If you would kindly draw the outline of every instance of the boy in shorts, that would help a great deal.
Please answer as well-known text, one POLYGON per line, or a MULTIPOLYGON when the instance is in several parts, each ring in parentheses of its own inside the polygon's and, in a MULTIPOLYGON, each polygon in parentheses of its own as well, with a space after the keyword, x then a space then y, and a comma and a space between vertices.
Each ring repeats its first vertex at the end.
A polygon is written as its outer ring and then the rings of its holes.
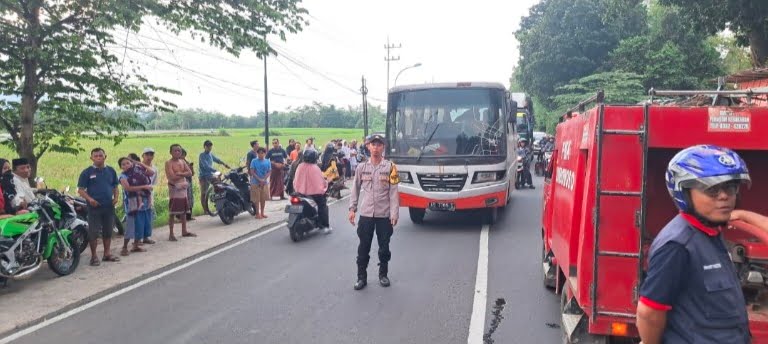
POLYGON ((270 198, 269 193, 269 178, 272 166, 270 160, 266 160, 266 149, 260 146, 257 150, 257 158, 252 160, 249 167, 250 181, 250 195, 255 211, 255 219, 263 219, 267 217, 264 211, 267 199, 270 198))

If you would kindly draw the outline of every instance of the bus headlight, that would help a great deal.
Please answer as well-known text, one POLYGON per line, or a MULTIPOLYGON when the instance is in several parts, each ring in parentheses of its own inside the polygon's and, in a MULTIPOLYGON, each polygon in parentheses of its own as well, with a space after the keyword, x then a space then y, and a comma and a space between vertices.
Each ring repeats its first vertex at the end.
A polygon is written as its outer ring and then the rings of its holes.
POLYGON ((398 174, 399 178, 401 183, 408 183, 412 184, 413 182, 410 172, 404 171, 399 171, 398 174))
POLYGON ((476 172, 473 178, 472 183, 484 183, 498 181, 503 179, 505 175, 505 171, 479 171, 481 172, 476 172))

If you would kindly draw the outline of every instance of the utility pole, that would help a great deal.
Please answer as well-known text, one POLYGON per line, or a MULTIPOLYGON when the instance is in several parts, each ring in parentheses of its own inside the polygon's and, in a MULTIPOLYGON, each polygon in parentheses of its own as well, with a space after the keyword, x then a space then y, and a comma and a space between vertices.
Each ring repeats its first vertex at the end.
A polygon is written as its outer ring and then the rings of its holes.
POLYGON ((265 114, 265 139, 264 143, 266 147, 269 147, 269 119, 268 112, 269 114, 268 107, 268 94, 267 61, 267 56, 265 53, 262 57, 264 64, 264 100, 265 104, 264 108, 265 114))
POLYGON ((364 76, 362 78, 362 85, 361 89, 362 99, 363 114, 364 128, 364 137, 368 136, 369 129, 368 124, 368 113, 367 96, 368 90, 366 84, 366 80, 364 76))
POLYGON ((395 57, 390 54, 391 49, 398 49, 402 47, 402 45, 398 43, 397 45, 391 44, 390 45, 389 37, 387 37, 387 42, 385 46, 385 48, 387 52, 387 57, 386 55, 385 60, 387 63, 387 86, 386 93, 388 94, 389 90, 390 70, 390 62, 393 61, 398 61, 400 60, 400 56, 395 57))

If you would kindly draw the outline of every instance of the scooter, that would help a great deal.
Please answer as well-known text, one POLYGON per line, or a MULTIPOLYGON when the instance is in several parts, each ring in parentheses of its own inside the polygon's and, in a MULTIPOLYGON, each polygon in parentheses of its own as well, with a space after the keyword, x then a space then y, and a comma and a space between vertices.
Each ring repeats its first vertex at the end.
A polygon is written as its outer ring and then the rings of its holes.
POLYGON ((292 241, 297 242, 301 240, 310 232, 315 229, 319 228, 319 215, 318 206, 314 199, 297 193, 291 194, 290 204, 285 207, 285 212, 289 214, 287 225, 292 241))
POLYGON ((527 181, 531 184, 530 188, 532 189, 536 188, 532 185, 532 181, 530 179, 530 172, 526 168, 526 161, 522 156, 518 156, 517 159, 515 187, 516 189, 520 189, 524 187, 527 181))
POLYGON ((544 169, 546 173, 546 168, 549 166, 552 159, 553 153, 553 151, 546 151, 544 154, 544 169))
POLYGON ((216 210, 222 222, 228 225, 233 223, 235 216, 246 211, 251 215, 255 215, 256 211, 250 199, 249 182, 249 178, 247 174, 243 172, 246 167, 239 167, 229 171, 222 181, 218 179, 221 175, 218 171, 213 174, 218 180, 213 185, 213 189, 214 193, 212 199, 215 204, 216 210))

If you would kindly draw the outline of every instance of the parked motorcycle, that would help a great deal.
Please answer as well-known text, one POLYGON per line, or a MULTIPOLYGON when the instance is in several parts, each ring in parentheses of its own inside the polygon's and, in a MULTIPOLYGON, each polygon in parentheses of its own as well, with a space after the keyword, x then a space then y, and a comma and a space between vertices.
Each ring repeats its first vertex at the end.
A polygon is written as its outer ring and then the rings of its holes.
POLYGON ((61 276, 68 275, 75 271, 79 263, 80 251, 75 248, 71 229, 59 227, 57 217, 63 223, 70 221, 77 221, 73 208, 69 206, 61 195, 54 190, 40 190, 37 198, 28 204, 29 213, 23 214, 0 220, 0 278, 18 280, 30 277, 41 267, 44 259, 55 273, 61 276))
POLYGON ((223 223, 228 225, 233 223, 235 216, 245 211, 254 216, 256 212, 250 199, 249 182, 249 176, 243 172, 246 167, 239 167, 228 172, 220 181, 221 172, 215 172, 213 176, 217 177, 217 181, 213 183, 213 189, 212 202, 214 202, 216 211, 223 223))
POLYGON ((285 212, 289 214, 287 225, 292 241, 297 242, 303 239, 311 231, 318 228, 320 224, 318 207, 317 203, 310 197, 295 193, 290 197, 290 204, 285 207, 285 212))

